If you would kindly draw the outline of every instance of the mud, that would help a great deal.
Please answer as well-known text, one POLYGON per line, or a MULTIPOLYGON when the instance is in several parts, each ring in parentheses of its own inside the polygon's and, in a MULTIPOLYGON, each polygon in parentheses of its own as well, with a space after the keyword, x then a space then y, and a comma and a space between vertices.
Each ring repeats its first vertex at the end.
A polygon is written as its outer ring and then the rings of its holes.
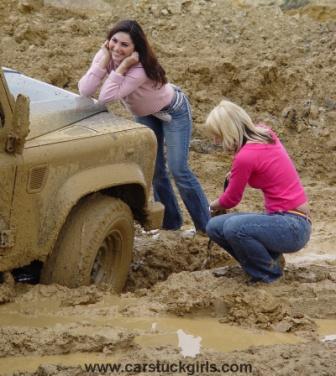
POLYGON ((41 355, 46 354, 54 355, 55 354, 66 354, 72 352, 96 352, 111 353, 117 348, 120 350, 130 348, 134 336, 126 332, 124 328, 120 329, 102 327, 99 331, 94 327, 94 334, 85 333, 85 325, 81 324, 79 328, 71 325, 64 325, 59 328, 52 329, 48 328, 42 328, 44 334, 41 338, 41 328, 33 328, 27 329, 23 332, 22 328, 10 327, 1 330, 1 339, 0 343, 1 349, 1 357, 17 355, 27 355, 32 353, 32 349, 34 349, 33 353, 41 355))
POLYGON ((0 284, 0 304, 7 303, 13 301, 15 296, 16 296, 15 289, 15 283, 13 278, 11 274, 9 273, 5 273, 4 276, 4 280, 2 284, 0 284))
POLYGON ((180 361, 195 362, 209 361, 220 364, 225 353, 225 360, 234 363, 241 362, 253 364, 255 374, 266 375, 271 373, 278 375, 298 374, 312 367, 316 374, 330 374, 334 371, 336 343, 333 338, 336 333, 335 306, 335 270, 323 266, 313 267, 289 265, 286 269, 284 279, 270 285, 259 284, 252 286, 246 285, 246 277, 237 266, 227 266, 223 277, 215 278, 210 270, 186 271, 171 274, 167 280, 155 284, 150 288, 139 288, 132 292, 125 293, 120 296, 111 295, 107 288, 99 288, 94 286, 71 289, 57 285, 45 286, 14 285, 12 301, 0 306, 1 335, 0 340, 0 366, 9 374, 26 371, 26 375, 59 374, 84 374, 85 363, 131 362, 167 361, 171 363, 180 361), (196 358, 183 358, 179 351, 176 331, 182 328, 186 333, 203 338, 201 352, 196 358))
MULTIPOLYGON (((334 72, 336 45, 336 7, 333 1, 252 1, 246 0, 168 1, 134 1, 2 0, 0 4, 0 64, 70 90, 77 91, 76 84, 104 39, 107 27, 121 18, 136 18, 143 26, 171 81, 181 86, 189 95, 193 110, 194 128, 190 156, 191 164, 210 199, 216 198, 222 187, 224 176, 230 165, 230 159, 204 139, 200 128, 208 112, 224 96, 238 102, 250 112, 254 119, 266 121, 280 136, 297 166, 310 199, 313 216, 313 232, 311 241, 305 249, 293 255, 286 255, 287 265, 283 279, 271 285, 247 285, 246 277, 225 252, 214 246, 211 259, 205 270, 201 267, 207 255, 207 238, 197 235, 192 240, 171 232, 145 233, 137 227, 133 262, 124 293, 119 297, 112 294, 107 286, 70 289, 60 286, 34 286, 15 284, 8 274, 0 288, 0 374, 45 375, 87 375, 83 364, 90 362, 146 363, 150 362, 209 361, 216 363, 252 363, 254 375, 334 375, 336 363, 336 255, 335 162, 336 80, 334 72), (184 359, 179 349, 176 332, 179 328, 202 339, 201 353, 195 358, 184 359), (226 266, 224 276, 217 278, 213 276, 212 269, 226 266)), ((261 210, 263 205, 259 193, 249 189, 237 210, 261 210)), ((109 107, 111 111, 129 117, 117 103, 109 107)), ((185 229, 192 226, 190 219, 184 209, 185 229)))

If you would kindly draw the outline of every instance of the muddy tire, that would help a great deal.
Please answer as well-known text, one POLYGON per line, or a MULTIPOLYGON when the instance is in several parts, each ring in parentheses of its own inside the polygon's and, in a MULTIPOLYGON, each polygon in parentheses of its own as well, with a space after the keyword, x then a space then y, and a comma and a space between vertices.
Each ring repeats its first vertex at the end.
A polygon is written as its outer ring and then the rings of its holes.
POLYGON ((130 207, 119 199, 100 195, 96 195, 77 206, 71 213, 62 230, 52 253, 43 266, 41 277, 41 283, 55 283, 71 287, 77 287, 84 285, 105 283, 111 285, 116 292, 120 292, 125 284, 132 256, 134 233, 133 217, 130 207))

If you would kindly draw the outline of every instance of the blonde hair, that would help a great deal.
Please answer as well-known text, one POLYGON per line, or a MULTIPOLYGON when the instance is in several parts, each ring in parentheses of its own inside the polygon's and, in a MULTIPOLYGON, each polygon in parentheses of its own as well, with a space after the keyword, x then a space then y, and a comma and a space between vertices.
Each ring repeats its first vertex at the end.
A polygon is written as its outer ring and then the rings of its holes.
POLYGON ((233 153, 238 152, 243 145, 248 141, 259 143, 275 143, 267 128, 259 127, 255 126, 250 117, 244 109, 232 102, 227 100, 222 100, 219 105, 214 108, 207 117, 205 125, 205 132, 209 135, 220 139, 222 143, 223 149, 227 152, 233 153))

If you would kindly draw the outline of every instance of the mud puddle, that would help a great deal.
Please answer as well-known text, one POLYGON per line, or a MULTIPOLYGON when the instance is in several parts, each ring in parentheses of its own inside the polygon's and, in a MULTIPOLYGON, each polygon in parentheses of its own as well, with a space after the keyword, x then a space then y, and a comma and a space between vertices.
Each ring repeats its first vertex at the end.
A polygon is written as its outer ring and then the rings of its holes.
POLYGON ((244 350, 251 346, 261 346, 279 344, 291 344, 303 342, 301 339, 291 334, 275 333, 264 331, 256 331, 244 329, 226 324, 220 323, 217 319, 207 318, 165 318, 154 321, 154 325, 156 333, 146 333, 136 338, 134 341, 142 346, 150 346, 171 345, 176 347, 178 343, 177 331, 181 329, 186 333, 195 337, 202 337, 201 345, 204 349, 224 352, 228 352, 236 350, 244 350))
MULTIPOLYGON (((210 350, 224 352, 230 352, 236 350, 244 350, 252 346, 265 346, 283 344, 300 344, 303 340, 291 334, 273 333, 265 331, 254 331, 219 323, 217 319, 207 318, 186 318, 161 317, 154 321, 152 317, 134 318, 121 317, 108 320, 109 326, 121 328, 118 333, 131 332, 135 335, 133 345, 129 347, 129 350, 136 348, 143 350, 155 348, 173 348, 178 349, 178 339, 177 330, 182 329, 184 333, 196 337, 201 337, 201 347, 202 351, 210 350)), ((82 366, 86 363, 97 363, 116 362, 121 357, 117 350, 107 354, 95 352, 85 352, 66 354, 39 356, 11 356, 0 359, 0 368, 6 375, 15 372, 33 372, 42 364, 55 364, 65 366, 82 366)), ((46 323, 46 317, 26 318, 26 326, 22 327, 24 317, 9 317, 6 321, 6 316, 2 313, 0 321, 21 326, 21 332, 25 332, 39 321, 42 325, 46 323)), ((98 320, 90 320, 85 327, 80 327, 80 334, 92 337, 100 331, 98 320)), ((68 322, 71 318, 53 318, 54 326, 59 326, 61 322, 68 322)), ((53 325, 51 317, 47 322, 49 330, 53 325)), ((73 317, 72 320, 80 320, 80 317, 73 317)), ((45 335, 40 328, 41 336, 45 335)))
MULTIPOLYGON (((137 348, 143 351, 161 348, 173 348, 178 349, 178 341, 177 330, 181 329, 187 334, 197 337, 201 337, 201 351, 212 351, 224 353, 235 351, 244 351, 251 347, 282 345, 291 345, 302 344, 307 341, 292 334, 287 334, 258 330, 249 330, 220 323, 216 318, 188 318, 160 317, 154 321, 152 317, 132 318, 119 317, 108 320, 110 326, 122 328, 135 334, 133 346, 129 347, 129 350, 137 348)), ((84 366, 85 363, 108 363, 118 362, 125 353, 117 350, 112 353, 104 354, 100 352, 93 352, 89 351, 67 354, 41 356, 37 355, 21 356, 11 356, 0 359, 0 369, 4 375, 16 372, 34 372, 41 364, 55 364, 66 367, 84 366)), ((336 320, 316 320, 321 341, 326 341, 336 334, 336 320)), ((100 330, 97 320, 91 320, 91 323, 87 322, 85 328, 81 328, 81 334, 92 335, 100 330)), ((8 318, 2 313, 0 321, 18 325, 23 325, 23 318, 14 317, 8 318)), ((45 324, 45 317, 38 317, 32 318, 26 318, 26 327, 35 326, 37 320, 45 324)), ((53 319, 55 325, 60 325, 60 322, 68 322, 71 318, 50 318, 48 323, 50 328, 53 319)), ((81 317, 72 317, 72 320, 79 321, 81 317)), ((22 326, 22 331, 26 330, 22 326)))
POLYGON ((316 319, 318 320, 315 320, 318 326, 318 333, 323 336, 332 336, 336 335, 336 320, 320 319, 316 319))
MULTIPOLYGON (((92 335, 99 330, 100 327, 106 327, 127 329, 135 334, 135 343, 144 346, 153 346, 168 345, 177 346, 178 341, 177 332, 180 329, 187 333, 197 337, 199 335, 202 339, 202 347, 213 350, 226 352, 245 349, 251 346, 271 345, 285 343, 289 344, 303 342, 300 338, 292 334, 288 334, 257 330, 249 330, 219 322, 217 318, 204 318, 200 317, 192 318, 160 317, 159 318, 147 317, 136 318, 132 317, 120 317, 109 319, 86 319, 84 324, 80 316, 65 317, 39 316, 29 317, 17 314, 6 314, 2 313, 0 316, 2 327, 8 326, 17 328, 21 328, 22 332, 30 328, 39 329, 66 326, 71 323, 74 326, 81 322, 82 326, 80 330, 81 334, 92 335)), ((320 320, 323 328, 323 333, 328 333, 328 325, 332 327, 333 323, 331 319, 329 324, 323 324, 323 320, 320 320)), ((336 319, 334 325, 336 328, 336 319)))

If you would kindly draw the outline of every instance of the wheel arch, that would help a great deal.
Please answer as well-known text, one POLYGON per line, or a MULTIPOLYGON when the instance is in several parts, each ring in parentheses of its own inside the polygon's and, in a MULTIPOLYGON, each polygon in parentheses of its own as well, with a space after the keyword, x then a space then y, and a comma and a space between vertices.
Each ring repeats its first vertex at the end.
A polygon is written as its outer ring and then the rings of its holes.
POLYGON ((39 240, 39 245, 46 244, 45 240, 48 239, 48 243, 43 256, 47 256, 52 250, 58 236, 69 215, 79 202, 84 200, 93 194, 97 193, 101 193, 108 196, 120 198, 131 208, 134 218, 142 222, 144 218, 147 201, 147 188, 144 176, 140 168, 135 164, 120 164, 100 167, 79 172, 66 180, 46 209, 44 215, 44 220, 41 221, 41 228, 39 240))

